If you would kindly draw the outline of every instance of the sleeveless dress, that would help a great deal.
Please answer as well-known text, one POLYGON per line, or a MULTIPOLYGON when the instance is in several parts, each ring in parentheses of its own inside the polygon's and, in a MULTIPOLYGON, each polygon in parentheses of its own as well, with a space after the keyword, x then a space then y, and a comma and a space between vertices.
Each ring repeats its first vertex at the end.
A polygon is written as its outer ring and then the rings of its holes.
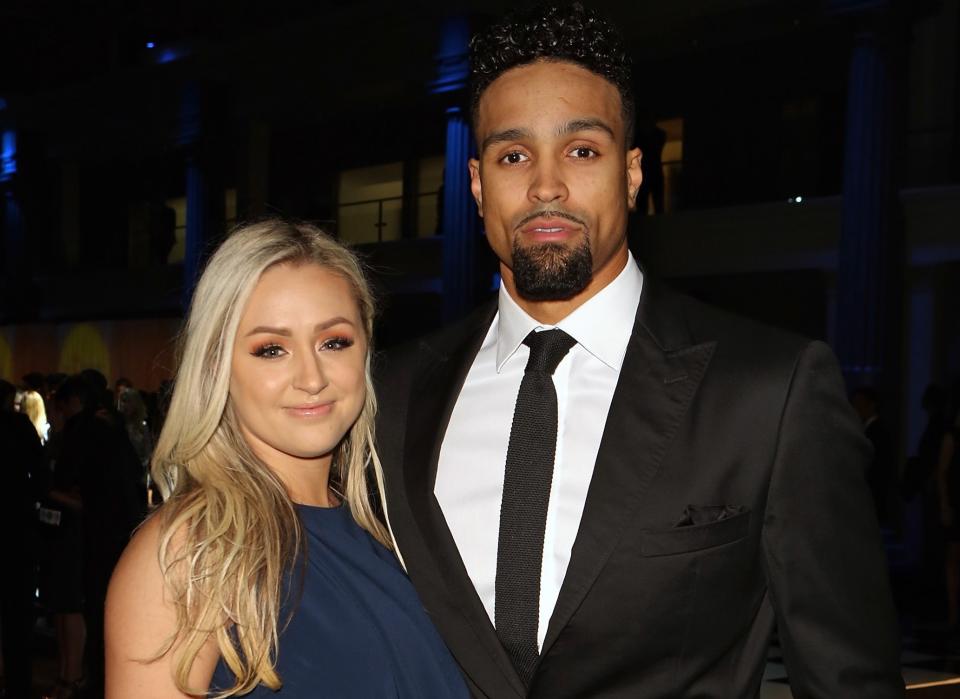
MULTIPOLYGON (((328 508, 297 505, 306 543, 306 566, 297 563, 281 616, 281 632, 276 667, 284 685, 277 694, 261 685, 244 697, 280 697, 284 699, 347 698, 469 698, 469 693, 454 661, 428 617, 414 589, 393 554, 376 541, 354 521, 348 506, 328 508), (283 624, 292 608, 294 614, 284 630, 283 624)), ((221 659, 212 678, 211 691, 232 686, 233 676, 221 659)))

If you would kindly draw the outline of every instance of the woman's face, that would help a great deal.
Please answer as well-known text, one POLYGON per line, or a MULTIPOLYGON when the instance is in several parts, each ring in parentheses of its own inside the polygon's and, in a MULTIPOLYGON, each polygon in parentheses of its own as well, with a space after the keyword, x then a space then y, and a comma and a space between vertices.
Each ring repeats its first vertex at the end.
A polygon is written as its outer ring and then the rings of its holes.
POLYGON ((282 471, 306 462, 330 462, 331 453, 359 416, 366 395, 365 370, 367 339, 356 300, 347 280, 315 264, 281 264, 268 269, 260 278, 243 311, 233 349, 230 398, 242 432, 255 454, 274 470, 282 471))

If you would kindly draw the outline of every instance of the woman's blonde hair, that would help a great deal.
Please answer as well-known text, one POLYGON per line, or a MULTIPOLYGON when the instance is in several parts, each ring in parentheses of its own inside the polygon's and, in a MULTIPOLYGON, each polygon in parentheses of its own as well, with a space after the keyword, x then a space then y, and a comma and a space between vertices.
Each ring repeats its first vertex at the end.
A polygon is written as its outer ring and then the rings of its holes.
POLYGON ((24 391, 21 401, 21 412, 27 415, 37 432, 41 442, 46 442, 47 426, 47 420, 43 398, 38 392, 31 390, 24 391))
MULTIPOLYGON (((280 479, 254 455, 242 437, 228 395, 233 347, 240 317, 253 288, 266 270, 278 264, 315 264, 342 276, 352 287, 369 345, 372 335, 374 304, 359 261, 349 250, 312 225, 277 220, 267 220, 235 228, 211 258, 197 286, 181 341, 179 366, 169 410, 152 458, 151 473, 166 501, 161 509, 160 565, 177 611, 176 633, 161 647, 156 658, 173 652, 173 675, 178 688, 187 693, 205 693, 207 688, 188 687, 189 673, 200 649, 213 634, 221 656, 236 678, 234 686, 222 689, 219 698, 246 693, 261 683, 274 690, 282 685, 275 666, 284 581, 301 549, 302 535, 294 505, 280 479)), ((366 362, 366 397, 360 416, 335 451, 330 479, 360 526, 389 548, 391 537, 375 513, 369 494, 368 472, 372 473, 382 498, 382 473, 373 446, 375 402, 370 373, 370 350, 366 362)))

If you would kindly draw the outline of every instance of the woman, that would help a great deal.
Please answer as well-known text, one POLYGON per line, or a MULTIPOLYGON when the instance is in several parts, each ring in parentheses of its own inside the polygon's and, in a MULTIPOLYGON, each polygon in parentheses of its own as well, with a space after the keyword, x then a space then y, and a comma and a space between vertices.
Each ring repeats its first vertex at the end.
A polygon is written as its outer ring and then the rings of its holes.
POLYGON ((41 556, 38 569, 40 600, 53 619, 57 644, 59 669, 56 683, 45 699, 72 699, 79 696, 86 682, 84 675, 84 654, 87 642, 87 628, 84 615, 84 576, 81 484, 83 475, 76 460, 61 449, 67 418, 65 411, 79 379, 67 379, 60 383, 49 400, 51 428, 44 449, 43 495, 38 511, 41 556))
POLYGON ((270 696, 279 688, 283 697, 467 697, 463 681, 390 549, 390 535, 374 513, 368 477, 381 489, 383 477, 371 444, 375 403, 369 373, 373 305, 355 257, 318 230, 307 225, 268 221, 236 230, 213 256, 198 285, 184 335, 180 367, 169 411, 152 460, 153 477, 167 500, 133 538, 114 575, 107 603, 107 698, 230 695, 270 696))
POLYGON ((147 420, 147 408, 140 391, 132 388, 121 388, 117 400, 117 409, 122 418, 127 435, 134 450, 143 467, 148 466, 152 447, 149 426, 147 420))
POLYGON ((41 443, 46 443, 48 437, 49 427, 43 397, 37 392, 32 390, 28 390, 24 392, 21 402, 21 412, 27 415, 36 430, 41 443))

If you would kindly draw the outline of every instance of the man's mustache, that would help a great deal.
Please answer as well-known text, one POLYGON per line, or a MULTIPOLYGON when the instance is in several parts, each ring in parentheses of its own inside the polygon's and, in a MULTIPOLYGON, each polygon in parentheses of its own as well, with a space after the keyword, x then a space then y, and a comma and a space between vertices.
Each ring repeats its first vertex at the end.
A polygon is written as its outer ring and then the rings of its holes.
POLYGON ((540 210, 530 213, 525 216, 516 224, 515 228, 519 228, 538 218, 562 218, 573 222, 585 228, 587 227, 586 222, 575 215, 562 210, 548 209, 540 210))

